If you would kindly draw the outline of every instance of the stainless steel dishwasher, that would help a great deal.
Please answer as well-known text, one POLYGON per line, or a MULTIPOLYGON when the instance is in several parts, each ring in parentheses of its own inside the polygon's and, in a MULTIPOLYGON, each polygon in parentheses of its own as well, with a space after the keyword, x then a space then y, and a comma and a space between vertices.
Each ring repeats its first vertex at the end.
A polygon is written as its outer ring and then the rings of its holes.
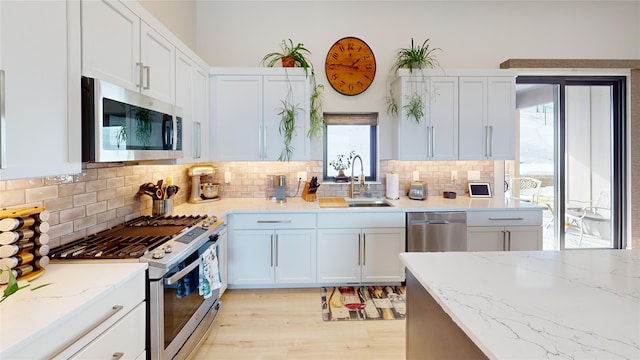
POLYGON ((406 221, 407 235, 407 252, 433 252, 456 251, 466 251, 467 245, 466 212, 408 212, 406 221))

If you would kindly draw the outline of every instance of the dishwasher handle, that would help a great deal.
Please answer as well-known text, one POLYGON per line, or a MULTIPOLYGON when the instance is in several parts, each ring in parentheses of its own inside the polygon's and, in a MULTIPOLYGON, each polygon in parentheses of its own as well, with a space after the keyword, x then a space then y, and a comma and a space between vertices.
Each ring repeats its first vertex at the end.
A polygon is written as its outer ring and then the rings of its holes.
POLYGON ((424 219, 420 220, 411 220, 409 221, 409 225, 421 225, 440 224, 466 224, 466 220, 462 219, 452 219, 448 220, 434 219, 424 219))

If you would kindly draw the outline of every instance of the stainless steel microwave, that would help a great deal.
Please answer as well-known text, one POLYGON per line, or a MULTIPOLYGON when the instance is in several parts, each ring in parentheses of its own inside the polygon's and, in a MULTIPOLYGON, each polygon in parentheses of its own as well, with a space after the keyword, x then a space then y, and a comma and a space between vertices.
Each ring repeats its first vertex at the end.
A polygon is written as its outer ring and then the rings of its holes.
POLYGON ((182 157, 182 110, 175 106, 99 79, 82 77, 82 158, 84 162, 112 162, 178 159, 182 157))

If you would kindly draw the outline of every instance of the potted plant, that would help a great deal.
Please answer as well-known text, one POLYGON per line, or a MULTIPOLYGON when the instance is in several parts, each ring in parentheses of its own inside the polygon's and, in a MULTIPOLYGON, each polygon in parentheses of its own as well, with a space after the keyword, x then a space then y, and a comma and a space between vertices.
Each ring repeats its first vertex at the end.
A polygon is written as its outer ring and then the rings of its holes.
MULTIPOLYGON (((439 67, 439 63, 436 58, 434 52, 442 49, 430 47, 428 38, 420 45, 416 45, 412 37, 410 47, 397 49, 396 58, 391 68, 392 74, 403 68, 409 69, 413 77, 414 70, 420 70, 439 67)), ((424 113, 424 102, 423 93, 427 89, 420 89, 416 88, 418 81, 411 81, 412 89, 411 94, 407 95, 408 103, 402 107, 406 112, 408 118, 413 118, 418 124, 424 113)), ((398 105, 391 89, 387 97, 387 112, 394 116, 398 116, 398 105)))
MULTIPOLYGON (((322 92, 324 88, 322 84, 317 84, 313 64, 307 57, 312 53, 301 43, 295 45, 291 39, 281 41, 281 52, 272 52, 265 55, 262 60, 262 64, 268 67, 273 67, 280 61, 283 67, 302 67, 305 71, 306 75, 311 77, 310 118, 309 128, 307 135, 309 139, 318 136, 322 133, 323 120, 322 115, 322 92)), ((290 92, 283 101, 283 107, 280 114, 281 116, 280 132, 283 136, 285 140, 285 145, 280 157, 280 161, 289 160, 292 150, 289 145, 295 129, 295 115, 300 109, 298 105, 291 102, 291 96, 290 92)))
POLYGON ((288 38, 288 44, 286 40, 282 40, 280 52, 272 52, 265 55, 262 60, 262 63, 268 67, 272 67, 279 61, 281 61, 282 67, 300 67, 304 68, 306 74, 308 74, 308 70, 313 67, 307 58, 311 53, 304 46, 301 42, 294 46, 292 40, 288 38))
POLYGON ((355 151, 351 151, 348 155, 343 154, 337 155, 337 159, 330 162, 329 165, 331 165, 338 174, 334 179, 335 182, 344 182, 348 181, 348 177, 345 175, 344 170, 350 168, 352 159, 355 155, 355 151))

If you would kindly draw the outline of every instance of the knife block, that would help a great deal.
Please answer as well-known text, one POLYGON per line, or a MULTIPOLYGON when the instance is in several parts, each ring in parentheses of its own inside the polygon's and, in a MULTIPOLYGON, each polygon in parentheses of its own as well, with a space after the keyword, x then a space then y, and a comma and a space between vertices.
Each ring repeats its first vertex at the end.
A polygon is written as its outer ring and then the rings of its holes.
POLYGON ((312 194, 310 191, 310 182, 306 182, 303 189, 301 197, 304 200, 310 202, 312 202, 316 200, 316 196, 315 189, 312 194))

